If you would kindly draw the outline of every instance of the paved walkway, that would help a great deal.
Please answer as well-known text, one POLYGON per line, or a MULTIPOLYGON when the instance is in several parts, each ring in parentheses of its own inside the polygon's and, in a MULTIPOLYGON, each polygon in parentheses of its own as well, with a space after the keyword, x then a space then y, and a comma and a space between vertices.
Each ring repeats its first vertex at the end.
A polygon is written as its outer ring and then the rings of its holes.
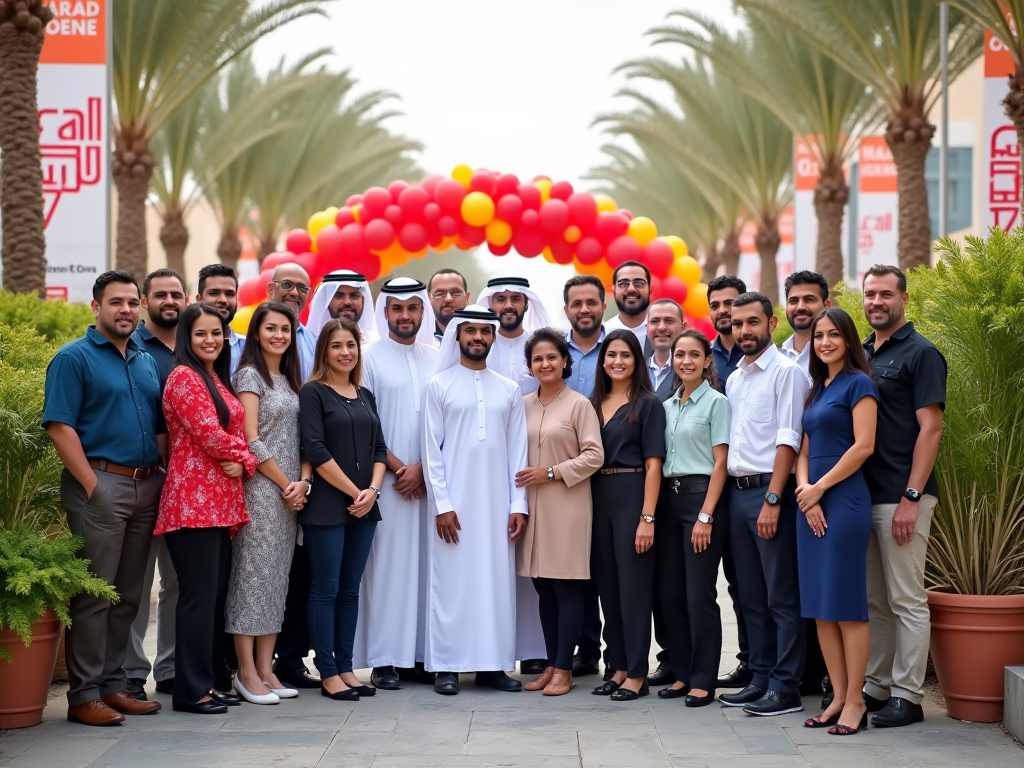
MULTIPOLYGON (((114 768, 244 767, 395 768, 416 767, 589 768, 599 766, 705 768, 888 768, 1023 768, 1024 752, 996 726, 964 723, 946 717, 939 701, 927 701, 925 723, 897 730, 874 729, 845 739, 802 727, 803 719, 818 712, 819 701, 807 697, 804 712, 775 718, 754 718, 730 708, 685 709, 681 700, 663 701, 654 696, 635 702, 617 703, 589 694, 598 678, 583 678, 568 696, 553 698, 526 692, 511 694, 476 688, 465 675, 460 696, 439 697, 429 687, 410 684, 403 690, 352 703, 332 702, 313 691, 275 706, 242 705, 221 716, 198 716, 171 712, 169 695, 149 693, 166 708, 158 715, 131 718, 115 728, 90 728, 65 722, 66 702, 62 695, 50 702, 40 727, 0 734, 0 765, 4 768, 71 768, 79 766, 114 768)), ((727 624, 723 670, 732 667, 736 627, 727 624)), ((153 646, 153 628, 146 641, 153 646)))

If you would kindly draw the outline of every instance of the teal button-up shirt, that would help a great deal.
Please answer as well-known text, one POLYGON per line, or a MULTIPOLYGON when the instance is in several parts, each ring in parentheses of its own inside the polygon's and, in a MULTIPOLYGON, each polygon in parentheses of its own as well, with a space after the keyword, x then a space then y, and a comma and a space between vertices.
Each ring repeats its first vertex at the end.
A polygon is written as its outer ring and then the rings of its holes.
POLYGON ((731 407, 725 395, 711 388, 705 380, 684 403, 680 403, 679 391, 664 403, 666 414, 666 458, 662 468, 664 477, 675 477, 687 475, 702 475, 711 476, 714 468, 713 446, 729 444, 731 425, 731 407))

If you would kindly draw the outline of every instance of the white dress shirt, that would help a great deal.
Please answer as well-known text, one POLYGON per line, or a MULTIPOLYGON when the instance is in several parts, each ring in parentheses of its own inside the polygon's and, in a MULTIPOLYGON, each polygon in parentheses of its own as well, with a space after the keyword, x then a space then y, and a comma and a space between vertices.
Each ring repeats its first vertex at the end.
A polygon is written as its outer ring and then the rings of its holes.
POLYGON ((797 352, 794 345, 795 335, 792 335, 784 341, 780 347, 780 351, 788 358, 797 364, 805 373, 809 375, 809 358, 813 344, 812 340, 808 341, 800 352, 797 352))
POLYGON ((785 445, 799 452, 802 435, 802 421, 804 402, 810 386, 808 378, 798 366, 778 351, 774 345, 769 345, 756 360, 751 361, 745 356, 740 362, 735 373, 727 380, 726 393, 732 410, 731 433, 727 464, 728 475, 738 477, 773 472, 777 447, 785 445))
POLYGON ((646 316, 641 324, 634 328, 628 327, 621 321, 621 313, 607 321, 604 325, 605 332, 609 333, 614 330, 627 330, 634 333, 642 349, 644 349, 645 342, 647 341, 647 320, 646 316))
POLYGON ((656 393, 662 383, 666 375, 672 373, 672 359, 670 355, 665 364, 660 366, 656 362, 653 354, 648 360, 648 367, 651 384, 656 393))

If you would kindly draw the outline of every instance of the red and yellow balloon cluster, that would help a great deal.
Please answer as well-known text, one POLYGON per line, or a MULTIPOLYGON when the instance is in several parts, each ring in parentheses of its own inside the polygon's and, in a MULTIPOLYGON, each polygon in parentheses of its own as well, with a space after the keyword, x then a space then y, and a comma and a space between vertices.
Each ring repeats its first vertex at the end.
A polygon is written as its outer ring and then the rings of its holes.
POLYGON ((453 247, 463 251, 485 245, 495 257, 514 251, 525 257, 542 256, 551 263, 573 264, 578 272, 598 276, 609 288, 614 267, 631 260, 645 264, 652 273, 652 298, 673 298, 683 306, 691 326, 699 327, 712 337, 715 331, 708 320, 706 286, 700 282, 702 271, 679 236, 660 236, 654 221, 619 208, 610 197, 575 191, 570 183, 539 176, 524 184, 517 176, 458 165, 449 178, 434 174, 413 185, 400 180, 350 197, 342 208, 330 207, 311 216, 306 229, 295 229, 287 235, 286 252, 272 254, 264 260, 262 273, 239 286, 239 305, 244 308, 262 301, 274 266, 292 261, 303 266, 315 286, 327 272, 347 267, 363 274, 371 281, 432 249, 441 253, 453 247))

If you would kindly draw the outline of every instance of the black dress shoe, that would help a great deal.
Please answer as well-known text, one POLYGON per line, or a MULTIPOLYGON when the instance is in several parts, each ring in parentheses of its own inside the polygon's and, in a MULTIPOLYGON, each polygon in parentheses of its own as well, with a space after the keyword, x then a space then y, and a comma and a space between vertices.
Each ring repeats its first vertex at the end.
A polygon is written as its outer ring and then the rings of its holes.
POLYGON ((648 696, 649 692, 649 685, 645 679, 638 691, 634 691, 620 687, 609 696, 610 700, 615 701, 634 701, 642 697, 648 696))
POLYGON ((622 685, 611 680, 607 680, 603 684, 592 691, 592 695, 601 695, 606 696, 610 695, 618 689, 622 685))
POLYGON ((330 698, 337 701, 358 701, 360 696, 356 688, 350 688, 332 693, 329 691, 321 684, 320 689, 322 696, 330 698))
POLYGON ((172 677, 167 679, 155 682, 155 688, 157 692, 167 694, 173 694, 174 690, 174 678, 172 677))
POLYGON ((173 702, 172 707, 173 711, 197 714, 226 714, 229 708, 224 704, 215 700, 202 702, 194 703, 173 702))
POLYGON ((595 659, 591 659, 583 657, 578 654, 574 657, 572 668, 572 674, 574 678, 592 675, 599 674, 599 661, 595 659))
POLYGON ((878 712, 887 706, 889 700, 876 698, 864 692, 863 696, 868 712, 874 713, 878 712))
POLYGON ((749 686, 753 679, 753 675, 748 666, 741 662, 736 668, 718 679, 716 683, 716 688, 723 688, 740 689, 749 686))
POLYGON ((702 697, 689 694, 685 697, 684 702, 685 707, 692 708, 704 707, 712 703, 715 699, 715 690, 711 689, 706 695, 702 697))
POLYGON ((300 689, 315 689, 321 687, 321 683, 320 679, 312 676, 304 665, 297 669, 286 669, 281 665, 275 664, 274 672, 280 681, 289 687, 300 689))
POLYGON ((924 719, 922 706, 902 698, 893 696, 888 701, 885 707, 876 713, 871 719, 871 723, 876 727, 900 727, 920 722, 924 719))
POLYGON ((520 670, 522 675, 534 675, 534 676, 542 674, 548 666, 546 659, 531 659, 520 661, 520 670))
POLYGON ((766 716, 773 716, 800 711, 804 708, 799 694, 795 693, 789 694, 776 691, 768 690, 762 698, 743 707, 743 711, 751 715, 766 716))
MULTIPOLYGON (((657 696, 662 699, 672 699, 686 697, 689 693, 690 689, 690 685, 685 685, 683 688, 677 689, 670 686, 662 690, 658 691, 657 696)), ((650 676, 647 681, 650 682, 650 676)))
POLYGON ((125 690, 137 700, 142 701, 148 701, 145 689, 146 678, 127 678, 126 683, 125 690))
POLYGON ((399 673, 393 666, 373 668, 371 675, 371 684, 377 688, 384 690, 397 690, 401 689, 399 673))
POLYGON ((435 675, 434 692, 444 695, 454 695, 458 694, 460 689, 458 675, 454 673, 440 672, 435 675))
POLYGON ((739 692, 726 694, 719 697, 719 700, 723 705, 733 707, 742 707, 761 699, 768 690, 752 684, 749 684, 739 692))
POLYGON ((232 693, 222 692, 218 690, 210 693, 212 699, 229 707, 241 705, 242 701, 241 697, 232 693))
POLYGON ((478 687, 483 686, 506 692, 517 692, 522 691, 523 685, 521 681, 511 678, 503 671, 476 672, 476 684, 478 687))
POLYGON ((655 671, 647 676, 647 681, 650 686, 655 687, 670 685, 678 681, 667 662, 660 662, 655 671))

